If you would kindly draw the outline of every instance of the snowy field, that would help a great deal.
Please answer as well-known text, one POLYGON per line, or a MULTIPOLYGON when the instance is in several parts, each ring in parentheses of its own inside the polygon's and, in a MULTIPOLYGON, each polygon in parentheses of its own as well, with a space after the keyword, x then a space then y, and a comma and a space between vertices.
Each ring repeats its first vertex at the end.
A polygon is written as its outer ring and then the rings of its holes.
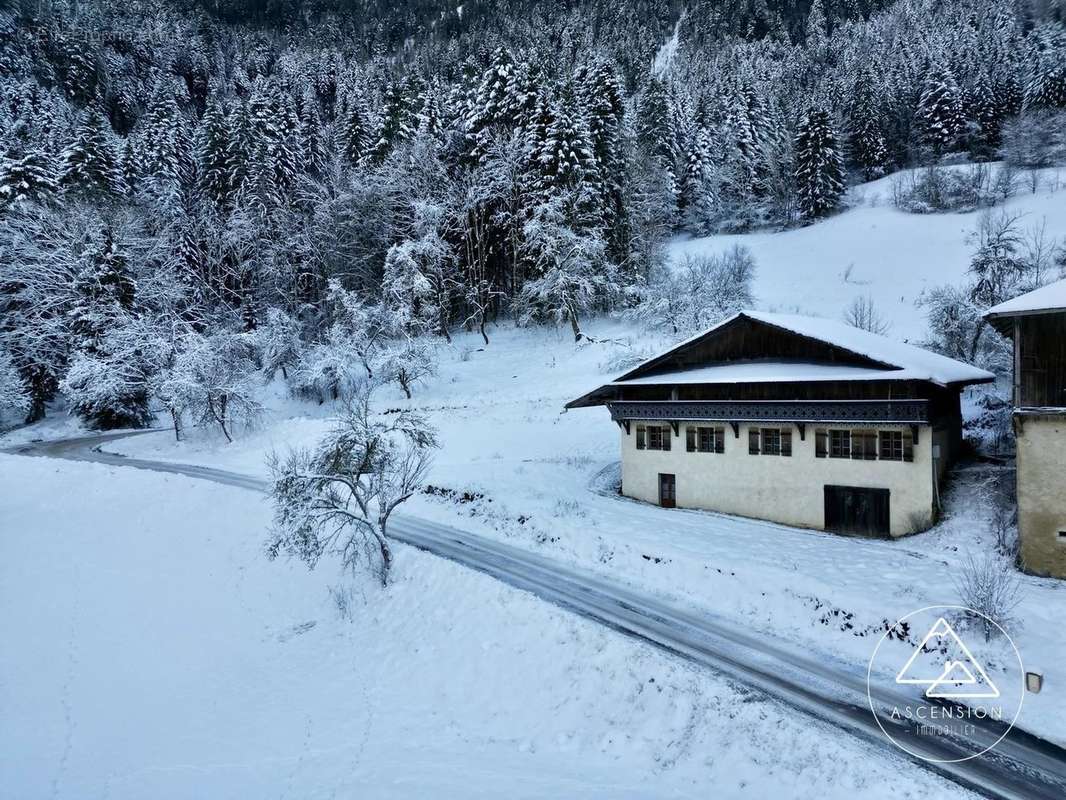
POLYGON ((192 480, 106 466, 0 456, 0 482, 7 490, 1 511, 0 604, 14 610, 0 618, 0 786, 9 798, 245 798, 604 797, 705 797, 916 798, 969 796, 953 784, 675 659, 446 561, 400 546, 394 583, 386 592, 370 584, 349 584, 350 618, 343 618, 328 588, 338 577, 330 564, 316 572, 263 558, 261 547, 269 510, 260 495, 192 480))
MULTIPOLYGON (((614 495, 619 432, 602 407, 562 412, 563 405, 615 372, 603 366, 617 355, 620 345, 610 343, 575 346, 565 331, 498 329, 487 349, 475 335, 457 337, 453 346, 440 348, 441 371, 409 404, 425 411, 440 433, 442 445, 427 482, 434 488, 405 505, 404 511, 464 527, 633 584, 720 618, 811 649, 835 664, 863 674, 878 637, 872 630, 926 605, 959 602, 955 576, 967 553, 989 552, 992 541, 983 487, 993 468, 970 467, 956 476, 943 520, 933 531, 896 542, 853 539, 705 512, 661 509, 614 495)), ((214 438, 175 443, 170 433, 147 434, 108 445, 107 449, 147 458, 201 463, 265 477, 268 452, 315 441, 328 426, 327 409, 295 403, 274 386, 274 422, 228 446, 214 438)), ((1045 666, 1066 660, 1066 644, 1057 633, 1057 610, 1066 599, 1066 587, 1058 581, 1022 576, 1024 598, 1011 631, 1025 659, 1045 666)), ((1066 695, 1050 680, 1041 694, 1027 697, 1019 725, 1066 742, 1066 723, 1060 714, 1066 695)), ((617 342, 633 333, 614 322, 591 327, 594 335, 617 342)), ((407 405, 399 391, 383 390, 377 401, 382 410, 407 405)), ((1000 662, 1007 654, 998 644, 983 655, 1000 662)))

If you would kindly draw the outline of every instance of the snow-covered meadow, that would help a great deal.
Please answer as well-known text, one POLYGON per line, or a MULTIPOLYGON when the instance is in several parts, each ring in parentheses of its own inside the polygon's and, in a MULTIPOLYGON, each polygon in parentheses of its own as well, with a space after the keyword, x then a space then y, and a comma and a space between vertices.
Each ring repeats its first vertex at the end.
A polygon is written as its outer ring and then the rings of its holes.
MULTIPOLYGON (((609 342, 575 347, 565 331, 499 328, 486 349, 475 335, 457 337, 453 346, 440 348, 440 373, 409 402, 427 415, 442 439, 425 491, 407 503, 403 512, 454 524, 644 588, 715 617, 802 646, 857 674, 863 673, 879 637, 878 626, 927 605, 959 602, 955 575, 968 554, 992 550, 991 509, 983 490, 996 468, 972 466, 957 473, 942 522, 930 532, 896 542, 858 540, 699 511, 666 510, 617 496, 618 431, 603 408, 563 412, 562 406, 609 375, 621 341, 634 332, 614 322, 593 326, 593 335, 609 342)), ((295 405, 274 386, 277 420, 229 445, 211 437, 176 443, 168 431, 140 436, 107 445, 109 450, 147 458, 201 463, 265 477, 268 453, 317 440, 330 424, 323 408, 295 405)), ((1066 657, 1066 643, 1056 636, 1055 607, 1066 598, 1061 582, 1023 576, 1023 601, 1011 631, 1025 658, 1048 665, 1066 657)), ((1042 694, 1028 697, 1019 725, 1065 741, 1066 729, 1058 712, 1064 697, 1050 680, 1042 694)), ((376 401, 382 411, 408 405, 400 393, 384 390, 376 401)))
MULTIPOLYGON (((675 241, 670 250, 675 261, 687 255, 721 252, 737 243, 749 248, 757 263, 754 291, 761 310, 809 313, 838 319, 854 299, 869 297, 890 327, 888 333, 895 339, 918 341, 926 335, 925 311, 917 304, 923 292, 940 284, 962 284, 974 251, 973 235, 984 210, 961 213, 911 214, 893 206, 893 184, 905 177, 906 171, 851 187, 846 196, 848 209, 815 225, 778 232, 715 236, 675 241)), ((1066 229, 1066 168, 1034 170, 1038 182, 1034 192, 1019 176, 1016 194, 990 211, 1018 217, 1017 226, 1022 235, 1046 225, 1047 235, 1060 238, 1066 229)))
POLYGON ((0 780, 5 798, 31 798, 464 797, 705 797, 709 790, 722 797, 966 797, 958 787, 892 756, 708 673, 446 561, 400 547, 395 583, 385 592, 369 582, 341 581, 330 563, 311 573, 296 564, 266 561, 261 548, 269 509, 259 494, 184 478, 111 467, 0 455, 1 513, 0 603, 14 612, 0 618, 0 780), (344 589, 347 618, 332 591, 344 589))

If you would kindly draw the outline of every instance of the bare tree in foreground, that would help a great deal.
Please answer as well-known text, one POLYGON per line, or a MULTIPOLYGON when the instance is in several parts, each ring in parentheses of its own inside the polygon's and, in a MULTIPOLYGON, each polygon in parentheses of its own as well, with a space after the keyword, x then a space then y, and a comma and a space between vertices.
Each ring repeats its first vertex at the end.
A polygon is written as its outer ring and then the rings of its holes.
POLYGON ((437 446, 435 432, 420 415, 404 411, 382 420, 370 412, 370 392, 366 390, 348 404, 334 427, 315 448, 290 451, 285 457, 272 456, 270 465, 273 477, 274 533, 267 550, 271 559, 283 552, 314 567, 323 555, 339 556, 344 568, 354 571, 363 557, 385 587, 393 559, 385 534, 391 513, 418 490, 431 462, 431 450, 437 446))
POLYGON ((971 554, 963 565, 956 582, 961 604, 981 615, 978 619, 982 626, 986 642, 991 640, 997 629, 992 622, 1004 628, 1011 619, 1011 615, 1021 601, 1019 580, 1008 562, 991 555, 978 559, 971 554))

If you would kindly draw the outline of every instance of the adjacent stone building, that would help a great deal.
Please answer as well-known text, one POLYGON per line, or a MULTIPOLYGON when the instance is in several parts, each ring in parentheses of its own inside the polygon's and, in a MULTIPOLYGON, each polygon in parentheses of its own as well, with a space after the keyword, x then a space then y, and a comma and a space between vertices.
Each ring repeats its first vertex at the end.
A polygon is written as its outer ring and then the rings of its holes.
POLYGON ((1012 339, 1014 350, 1013 387, 1014 422, 1017 444, 1017 484, 1021 557, 1023 568, 1037 574, 1066 578, 1066 280, 1062 280, 989 309, 987 318, 1000 332, 1012 339))
POLYGON ((606 404, 621 433, 622 494, 652 503, 713 510, 811 528, 874 536, 899 536, 929 528, 938 513, 942 480, 961 443, 960 391, 965 385, 993 381, 993 375, 960 362, 834 321, 812 317, 745 311, 645 362, 616 379, 567 404, 568 409, 606 404))

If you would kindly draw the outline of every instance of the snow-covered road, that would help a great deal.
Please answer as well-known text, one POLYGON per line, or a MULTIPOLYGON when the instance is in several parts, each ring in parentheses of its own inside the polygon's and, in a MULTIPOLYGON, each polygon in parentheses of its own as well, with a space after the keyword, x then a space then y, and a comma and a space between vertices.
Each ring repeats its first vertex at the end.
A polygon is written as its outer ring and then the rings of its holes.
MULTIPOLYGON (((871 714, 865 677, 823 662, 789 644, 757 636, 706 616, 693 614, 659 600, 649 594, 571 566, 455 528, 404 515, 396 515, 389 529, 394 539, 480 571, 562 607, 704 665, 871 742, 891 748, 871 714)), ((1060 798, 1066 796, 1066 750, 1014 729, 987 755, 955 763, 941 763, 931 767, 972 789, 997 798, 1060 798)), ((262 492, 268 484, 260 478, 207 467, 129 458, 100 450, 102 444, 131 434, 127 432, 21 445, 10 450, 14 453, 96 462, 183 475, 262 492)), ((984 721, 975 726, 972 742, 958 744, 920 737, 903 721, 893 720, 886 710, 906 700, 892 688, 875 685, 872 696, 882 724, 913 750, 944 762, 972 752, 974 741, 985 748, 1002 735, 1000 724, 984 721)))

